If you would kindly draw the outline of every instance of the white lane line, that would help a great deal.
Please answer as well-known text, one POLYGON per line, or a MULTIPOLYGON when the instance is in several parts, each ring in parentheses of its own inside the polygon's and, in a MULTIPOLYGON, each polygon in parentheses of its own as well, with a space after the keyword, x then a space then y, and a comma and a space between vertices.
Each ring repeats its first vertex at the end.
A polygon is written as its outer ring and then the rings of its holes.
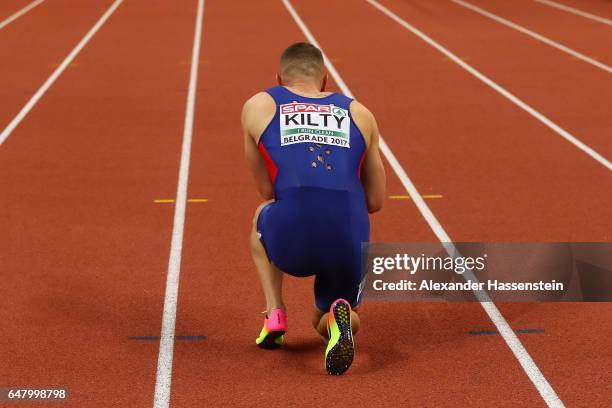
POLYGON ((587 145, 567 131, 495 82, 477 70, 437 42, 401 18, 384 6, 379 3, 375 0, 366 0, 366 1, 400 25, 443 54, 462 68, 493 89, 523 110, 591 157, 612 172, 612 162, 587 145))
POLYGON ((607 25, 612 26, 612 20, 589 13, 560 3, 548 0, 534 0, 534 1, 571 13, 602 23, 607 25))
POLYGON ((108 19, 124 0, 116 0, 82 39, 55 70, 24 106, 20 111, 0 134, 0 146, 4 143, 14 130, 33 108, 63 72, 69 66, 79 53, 108 19))
MULTIPOLYGON (((483 308, 500 333, 503 338, 548 406, 557 408, 564 406, 554 390, 550 385, 505 319, 486 293, 487 292, 474 292, 483 308)), ((422 197, 381 135, 380 144, 380 149, 425 219, 448 253, 454 257, 460 256, 457 249, 448 235, 422 197)), ((304 22, 288 0, 282 0, 289 12, 308 40, 319 48, 323 53, 326 67, 344 94, 350 97, 354 96, 304 22)), ((463 275, 466 280, 478 281, 472 272, 468 271, 463 275)))
POLYGON ((36 0, 24 7, 7 18, 1 22, 0 23, 0 30, 4 28, 18 18, 22 16, 38 5, 45 1, 46 0, 36 0))
POLYGON ((162 320, 154 399, 154 408, 169 408, 176 316, 184 229, 190 159, 195 107, 198 70, 204 11, 204 0, 199 0, 196 16, 189 83, 184 123, 183 136, 178 184, 176 196, 172 235, 162 320))
POLYGON ((529 36, 548 45, 605 71, 612 74, 612 67, 591 58, 579 52, 561 44, 529 29, 506 19, 502 17, 477 6, 462 0, 450 0, 453 2, 491 19, 497 22, 513 29, 529 36))

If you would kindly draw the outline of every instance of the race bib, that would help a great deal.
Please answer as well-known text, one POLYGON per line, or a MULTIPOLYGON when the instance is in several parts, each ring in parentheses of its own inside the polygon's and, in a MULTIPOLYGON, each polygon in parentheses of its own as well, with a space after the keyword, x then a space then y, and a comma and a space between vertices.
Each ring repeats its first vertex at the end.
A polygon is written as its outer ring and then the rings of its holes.
POLYGON ((281 146, 290 145, 300 143, 315 143, 350 148, 350 121, 349 112, 345 109, 332 105, 323 105, 303 103, 293 103, 289 104, 280 105, 280 128, 281 146))

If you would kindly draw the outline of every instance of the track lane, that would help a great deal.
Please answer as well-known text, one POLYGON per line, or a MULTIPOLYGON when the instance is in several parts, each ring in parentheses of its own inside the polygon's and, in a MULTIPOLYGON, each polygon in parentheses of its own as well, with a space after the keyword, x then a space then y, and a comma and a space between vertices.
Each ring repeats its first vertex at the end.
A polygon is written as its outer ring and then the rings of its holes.
POLYGON ((27 1, 29 0, 7 0, 0 3, 0 21, 4 20, 21 9, 27 6, 33 0, 27 1))
POLYGON ((194 25, 194 35, 190 65, 189 81, 186 100, 186 106, 181 147, 181 155, 178 176, 174 214, 163 309, 158 360, 155 386, 154 403, 155 408, 169 407, 175 332, 176 314, 179 288, 182 251, 186 206, 188 201, 187 194, 191 149, 196 101, 196 94, 201 46, 203 17, 204 13, 204 0, 199 0, 194 25))
POLYGON ((612 361, 610 357, 609 346, 612 329, 609 318, 612 314, 612 303, 607 302, 575 303, 564 303, 512 304, 497 304, 503 313, 514 317, 514 327, 544 328, 545 332, 540 335, 526 335, 522 337, 523 344, 538 363, 567 406, 588 408, 593 407, 609 407, 612 403, 612 396, 610 392, 612 361))
MULTIPOLYGON (((95 0, 85 3, 77 3, 67 0, 59 0, 42 4, 20 18, 24 21, 15 21, 0 32, 0 98, 2 105, 0 112, 0 129, 4 130, 6 126, 15 116, 61 62, 108 8, 113 2, 109 0, 95 0), (47 35, 50 31, 54 35, 47 35)), ((69 66, 69 70, 79 69, 78 62, 69 66)))
POLYGON ((0 21, 2 21, 26 7, 35 0, 7 0, 0 3, 0 21))
POLYGON ((556 3, 573 8, 580 11, 596 15, 603 18, 612 19, 612 8, 609 2, 605 0, 562 0, 554 2, 556 3))
POLYGON ((480 71, 568 131, 609 160, 612 156, 612 147, 606 136, 612 129, 612 125, 605 106, 612 90, 612 75, 578 60, 573 60, 560 51, 451 2, 434 2, 418 1, 407 3, 402 1, 390 0, 381 3, 408 20, 480 71), (482 32, 488 33, 483 37, 482 32))
POLYGON ((194 14, 194 2, 127 1, 79 57, 79 70, 68 70, 0 151, 0 195, 2 201, 0 214, 3 282, 2 337, 0 376, 15 385, 68 386, 72 395, 68 406, 89 407, 128 406, 151 406, 158 344, 154 341, 128 340, 130 336, 155 335, 159 334, 173 205, 153 203, 153 199, 171 197, 175 191, 188 72, 194 14))
POLYGON ((16 2, 8 1, 4 1, 0 6, 0 30, 1 30, 25 15, 33 9, 41 4, 46 0, 34 0, 27 3, 16 2))
POLYGON ((515 2, 470 0, 470 3, 524 27, 583 54, 597 61, 612 66, 612 48, 608 45, 612 43, 612 28, 582 17, 555 9, 551 9, 547 6, 530 0, 514 1, 515 2))
MULTIPOLYGON (((492 403, 502 406, 513 406, 512 397, 542 402, 500 338, 489 338, 483 343, 466 334, 472 327, 492 327, 478 304, 447 305, 443 304, 396 305, 393 309, 382 303, 368 303, 362 311, 365 328, 357 340, 357 360, 349 375, 331 382, 322 367, 323 345, 308 325, 312 298, 311 280, 286 279, 286 293, 291 325, 287 350, 267 353, 254 346, 254 339, 260 328, 262 297, 250 258, 247 238, 253 211, 259 202, 242 156, 239 116, 243 100, 272 83, 279 53, 291 42, 304 40, 282 5, 276 2, 242 5, 240 9, 211 1, 207 6, 204 25, 203 61, 200 76, 201 97, 196 120, 190 177, 190 195, 211 198, 205 205, 188 205, 176 333, 209 336, 202 342, 179 342, 175 344, 172 406, 190 406, 196 404, 247 406, 284 403, 294 405, 308 401, 313 404, 329 403, 328 397, 313 390, 326 389, 326 395, 343 391, 348 403, 362 404, 364 400, 374 406, 423 401, 436 406, 449 406, 450 402, 481 405, 492 403), (506 373, 492 377, 489 371, 499 367, 498 359, 482 360, 481 355, 505 355, 510 359, 506 373), (505 384, 508 394, 483 394, 480 386, 491 387, 499 383, 505 384), (256 30, 261 47, 244 49, 244 38, 256 30), (254 15, 264 15, 273 22, 274 30, 263 30, 254 15), (235 29, 230 34, 224 29, 231 18, 235 29), (387 331, 382 340, 378 334, 383 328, 387 331), (442 373, 438 367, 442 364, 449 368, 442 373), (402 324, 397 325, 397 316, 403 316, 402 324), (266 392, 270 388, 276 391, 272 397, 266 392), (249 61, 243 67, 238 61, 249 61), (373 383, 378 391, 372 392, 373 383)), ((410 201, 388 201, 383 212, 373 217, 373 236, 374 240, 415 241, 434 241, 435 237, 410 201)), ((391 170, 387 168, 390 194, 404 193, 391 170)), ((440 192, 436 183, 424 182, 421 193, 440 192)), ((434 211, 444 203, 431 202, 434 211)))
MULTIPOLYGON (((336 64, 348 83, 373 82, 373 78, 383 78, 395 87, 383 91, 374 84, 367 90, 355 91, 377 114, 381 123, 394 123, 399 132, 382 129, 390 145, 417 185, 436 182, 445 193, 443 209, 433 210, 455 240, 516 241, 608 240, 611 221, 605 208, 610 184, 597 166, 587 166, 577 175, 578 164, 564 170, 558 163, 571 163, 575 158, 572 149, 550 149, 547 138, 540 138, 547 130, 532 123, 477 82, 465 77, 462 71, 394 23, 362 10, 357 2, 350 10, 352 19, 347 19, 346 8, 327 8, 324 14, 320 4, 299 2, 302 12, 330 56, 339 60, 336 64), (364 24, 378 28, 351 39, 363 45, 361 49, 347 47, 340 39, 358 31, 364 24), (358 66, 353 62, 364 58, 364 49, 377 51, 369 54, 372 61, 385 63, 368 63, 358 66), (342 31, 329 29, 341 15, 344 22, 342 31), (545 145, 545 151, 524 144, 536 137, 539 145, 545 145), (409 131, 412 137, 404 137, 409 131)), ((584 405, 584 388, 595 390, 588 401, 594 405, 607 403, 606 381, 596 374, 584 375, 594 368, 607 370, 599 361, 602 350, 582 342, 581 333, 593 332, 590 320, 571 320, 578 330, 567 333, 568 316, 598 310, 604 317, 609 311, 608 305, 560 304, 504 304, 499 307, 515 328, 521 315, 530 316, 520 321, 551 327, 548 347, 544 351, 538 337, 521 338, 564 402, 584 405), (567 372, 582 373, 568 377, 567 372), (570 341, 574 348, 564 347, 570 341)), ((606 341, 606 335, 594 333, 591 341, 597 345, 606 341)))
MULTIPOLYGON (((505 240, 521 240, 533 230, 533 239, 607 240, 612 223, 605 205, 607 198, 601 194, 611 183, 604 168, 563 140, 557 141, 554 134, 448 60, 441 54, 368 5, 355 2, 354 20, 346 23, 345 33, 356 32, 368 17, 383 27, 358 37, 360 48, 343 47, 324 26, 331 23, 332 18, 316 12, 316 2, 311 8, 298 2, 314 32, 319 33, 321 43, 331 57, 337 59, 336 65, 358 97, 375 110, 382 124, 390 123, 393 127, 386 132, 389 145, 417 186, 435 185, 444 196, 433 210, 457 241, 499 239, 498 231, 503 231, 505 240), (588 214, 598 223, 590 222, 588 233, 572 228, 574 217, 588 214), (393 85, 393 89, 382 90, 380 78, 393 85), (365 60, 364 50, 375 50, 369 60, 365 60), (483 209, 495 208, 496 212, 479 213, 483 209), (597 177, 599 185, 587 183, 597 177), (365 61, 355 69, 354 61, 365 61), (376 44, 387 44, 377 50, 376 44), (511 201, 511 205, 499 205, 511 201)), ((337 17, 341 13, 338 8, 330 8, 328 15, 337 17)))

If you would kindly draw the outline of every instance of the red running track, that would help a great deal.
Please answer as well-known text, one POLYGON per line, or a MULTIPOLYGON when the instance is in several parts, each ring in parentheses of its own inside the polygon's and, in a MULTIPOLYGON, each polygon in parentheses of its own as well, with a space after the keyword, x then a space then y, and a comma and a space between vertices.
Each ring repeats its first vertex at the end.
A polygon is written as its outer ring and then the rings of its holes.
MULTIPOLYGON (((3 272, 2 357, 0 376, 17 385, 69 385, 72 406, 152 406, 158 348, 157 341, 129 340, 130 336, 159 335, 173 206, 152 202, 175 194, 196 2, 128 1, 119 9, 8 140, 0 149, 2 213, 1 263, 3 272)), ((281 3, 276 1, 234 3, 210 1, 206 4, 188 197, 210 199, 207 203, 188 203, 176 331, 177 335, 206 335, 207 340, 175 342, 171 406, 329 405, 331 395, 342 393, 345 403, 374 406, 544 406, 540 396, 500 336, 469 336, 468 331, 494 328, 479 304, 366 304, 362 311, 364 327, 357 340, 358 356, 348 376, 329 378, 322 368, 323 345, 309 326, 312 281, 287 279, 286 293, 291 329, 286 349, 264 354, 252 344, 261 324, 262 298, 249 256, 247 238, 253 211, 259 201, 241 156, 240 107, 245 98, 273 83, 277 57, 287 44, 305 39, 281 3)), ((366 3, 301 1, 294 4, 355 95, 375 112, 386 140, 422 194, 442 194, 444 198, 427 202, 454 240, 517 241, 610 240, 610 176, 607 170, 366 3)), ((526 37, 451 3, 389 1, 384 4, 610 158, 603 132, 610 123, 601 105, 612 86, 608 77, 526 37), (505 58, 526 53, 536 58, 505 58), (494 45, 505 42, 503 53, 494 45)), ((608 355, 610 304, 505 304, 498 306, 513 328, 542 327, 546 333, 519 336, 547 379, 568 406, 609 406, 611 361, 608 355)), ((436 238, 412 202, 388 200, 384 211, 372 217, 374 241, 432 241, 436 238)), ((100 7, 77 10, 91 20, 66 38, 53 56, 60 61, 111 2, 100 2, 100 7)), ((7 123, 30 95, 7 89, 2 112, 7 123)), ((11 82, 35 89, 50 71, 32 62, 32 72, 11 82)), ((11 29, 25 31, 5 43, 19 50, 31 36, 18 20, 11 29)), ((389 194, 406 194, 389 167, 389 194)), ((66 5, 48 2, 44 12, 62 15, 66 5)), ((27 30, 48 28, 42 21, 27 30)), ((37 60, 48 59, 42 46, 37 60)))

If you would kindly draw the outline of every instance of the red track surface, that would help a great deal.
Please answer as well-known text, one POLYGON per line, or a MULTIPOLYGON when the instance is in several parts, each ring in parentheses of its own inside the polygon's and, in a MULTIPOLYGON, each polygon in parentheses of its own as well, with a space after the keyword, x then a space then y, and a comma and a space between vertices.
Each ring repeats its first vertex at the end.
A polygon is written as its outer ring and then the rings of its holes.
POLYGON ((610 8, 609 1, 605 0, 564 0, 560 3, 571 7, 581 9, 585 11, 605 18, 612 19, 612 11, 610 8))
MULTIPOLYGON (((159 335, 173 213, 173 204, 153 204, 154 199, 175 197, 196 1, 126 1, 0 148, 0 203, 2 292, 0 347, 0 386, 70 386, 72 407, 151 406, 159 342, 128 340, 130 336, 159 335)), ((250 95, 272 84, 278 55, 288 43, 305 39, 280 1, 234 3, 210 0, 206 5, 188 197, 211 200, 187 205, 176 335, 207 335, 207 340, 175 342, 171 405, 177 407, 330 404, 330 396, 342 393, 344 403, 373 406, 541 406, 545 404, 500 336, 469 336, 468 330, 495 329, 479 304, 366 304, 361 313, 364 327, 357 339, 357 362, 346 376, 332 379, 323 373, 322 344, 310 329, 311 280, 285 280, 291 329, 286 350, 264 353, 253 345, 261 323, 262 298, 250 258, 247 239, 252 213, 259 201, 243 161, 239 123, 241 104, 250 95)), ((612 179, 606 169, 365 2, 327 2, 298 0, 294 5, 355 95, 376 113, 383 135, 422 194, 443 194, 445 198, 427 202, 451 237, 457 241, 610 241, 612 179)), ((448 2, 386 0, 384 4, 607 157, 612 157, 609 110, 610 75, 486 18, 448 2)), ((498 306, 513 328, 545 328, 545 333, 519 337, 566 406, 612 406, 610 340, 611 304, 504 304, 498 306)), ((86 6, 68 1, 48 1, 0 32, 1 129, 59 63, 112 2, 102 0, 86 6)), ((602 44, 611 39, 608 27, 528 1, 486 3, 487 9, 609 64, 612 54, 602 44)), ((372 218, 374 241, 433 241, 437 240, 411 201, 389 201, 383 211, 372 218)), ((389 194, 406 194, 388 167, 389 194)), ((593 1, 590 11, 605 16, 610 7, 593 1)))
MULTIPOLYGON (((612 30, 598 22, 577 16, 562 10, 555 9, 534 1, 518 1, 518 2, 470 0, 471 3, 525 27, 608 65, 612 65, 612 50, 608 45, 612 40, 612 30)), ((551 48, 548 53, 559 53, 560 59, 569 59, 579 65, 585 63, 551 48)), ((597 9, 588 7, 586 2, 581 5, 577 3, 576 7, 589 10, 597 14, 597 9)), ((564 72, 565 62, 559 61, 559 66, 554 70, 564 72)), ((571 85, 567 76, 561 81, 567 85, 571 85)), ((541 44, 542 48, 549 46, 541 44)), ((522 59, 527 59, 523 54, 522 59)), ((604 12, 600 16, 605 17, 604 12)))
MULTIPOLYGON (((12 119, 31 96, 59 64, 100 16, 110 3, 102 0, 91 0, 86 3, 67 0, 58 0, 51 2, 44 2, 16 20, 0 31, 0 45, 1 53, 0 76, 1 80, 0 95, 2 106, 0 113, 0 122, 3 128, 12 119)), ((0 13, 0 19, 4 19, 30 2, 14 2, 12 9, 0 13)), ((79 60, 69 69, 74 70, 78 68, 79 60)))
POLYGON ((27 0, 5 0, 0 3, 0 21, 2 21, 15 13, 24 7, 25 7, 31 2, 27 0))

